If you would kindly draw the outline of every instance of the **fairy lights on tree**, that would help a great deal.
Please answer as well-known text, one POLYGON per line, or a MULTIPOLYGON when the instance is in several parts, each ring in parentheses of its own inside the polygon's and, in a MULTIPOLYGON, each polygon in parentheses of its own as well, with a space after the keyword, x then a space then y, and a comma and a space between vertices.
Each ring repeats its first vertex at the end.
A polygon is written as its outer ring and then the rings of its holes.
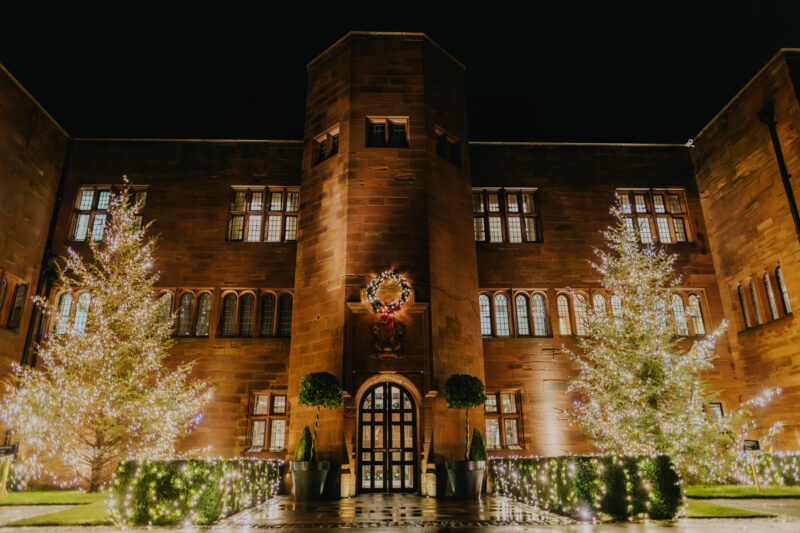
MULTIPOLYGON (((138 230, 136 220, 137 206, 131 204, 131 192, 127 179, 120 193, 112 196, 108 206, 109 222, 102 240, 89 242, 93 261, 87 262, 76 252, 70 249, 63 268, 58 271, 59 283, 75 302, 79 294, 88 294, 90 299, 84 327, 62 320, 38 348, 38 368, 15 364, 5 397, 0 405, 0 416, 15 435, 30 452, 27 460, 34 463, 58 461, 75 470, 76 480, 84 481, 91 491, 98 491, 107 481, 119 460, 154 460, 174 457, 177 440, 195 428, 212 393, 208 383, 190 378, 193 363, 166 365, 174 317, 161 315, 154 287, 159 275, 154 270, 154 239, 145 237, 146 227, 138 230)), ((40 298, 36 304, 44 307, 45 313, 59 320, 57 304, 40 298)))
MULTIPOLYGON (((592 439, 593 444, 602 451, 625 455, 670 455, 686 479, 721 480, 730 477, 742 464, 740 456, 743 439, 757 428, 749 409, 765 405, 777 391, 768 391, 717 419, 709 419, 705 406, 717 396, 701 374, 712 368, 715 357, 715 344, 726 326, 725 321, 712 333, 694 340, 680 335, 683 317, 672 315, 671 295, 681 280, 672 273, 675 256, 660 248, 640 245, 637 230, 625 224, 624 215, 617 205, 611 211, 618 221, 605 234, 608 251, 597 250, 598 262, 591 265, 601 274, 602 285, 613 298, 612 313, 604 308, 591 309, 584 318, 585 336, 578 337, 579 351, 565 350, 579 368, 579 374, 571 380, 567 391, 576 398, 567 414, 571 421, 592 439)), ((767 438, 771 439, 779 425, 767 431, 767 438)))

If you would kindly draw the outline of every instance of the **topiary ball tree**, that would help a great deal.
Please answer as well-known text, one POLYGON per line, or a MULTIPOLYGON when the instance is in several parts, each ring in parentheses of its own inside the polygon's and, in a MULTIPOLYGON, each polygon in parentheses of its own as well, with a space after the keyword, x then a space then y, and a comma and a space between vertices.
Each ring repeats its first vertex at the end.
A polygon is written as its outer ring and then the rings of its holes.
POLYGON ((299 404, 316 407, 316 412, 310 458, 311 462, 316 459, 316 444, 320 410, 321 407, 332 409, 340 408, 343 403, 343 392, 339 380, 333 375, 327 372, 316 372, 305 375, 301 380, 298 394, 299 404))
POLYGON ((474 376, 465 374, 454 374, 449 377, 444 386, 443 391, 447 404, 448 408, 466 408, 465 456, 465 460, 469 460, 469 439, 470 435, 469 431, 470 427, 469 422, 469 408, 483 405, 487 399, 484 393, 484 385, 480 379, 474 376))

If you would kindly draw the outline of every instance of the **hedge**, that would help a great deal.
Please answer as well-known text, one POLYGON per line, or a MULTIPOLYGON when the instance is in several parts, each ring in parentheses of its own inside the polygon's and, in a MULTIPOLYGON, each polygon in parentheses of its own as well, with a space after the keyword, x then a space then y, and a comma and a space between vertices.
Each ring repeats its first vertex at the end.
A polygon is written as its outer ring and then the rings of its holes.
POLYGON ((121 463, 114 474, 109 505, 112 518, 118 524, 146 525, 180 523, 184 525, 212 523, 219 519, 263 502, 277 493, 279 486, 281 462, 272 460, 220 459, 213 460, 131 461, 121 463))
POLYGON ((781 453, 769 453, 753 454, 748 458, 744 452, 738 457, 739 469, 739 474, 726 481, 731 483, 742 484, 753 484, 752 473, 750 461, 754 464, 760 483, 764 485, 800 485, 800 452, 781 453))
POLYGON ((683 507, 684 498, 680 480, 669 457, 575 456, 556 457, 498 458, 490 460, 490 467, 494 477, 494 489, 497 494, 581 520, 593 520, 604 515, 620 520, 639 518, 670 519, 675 517, 683 507))

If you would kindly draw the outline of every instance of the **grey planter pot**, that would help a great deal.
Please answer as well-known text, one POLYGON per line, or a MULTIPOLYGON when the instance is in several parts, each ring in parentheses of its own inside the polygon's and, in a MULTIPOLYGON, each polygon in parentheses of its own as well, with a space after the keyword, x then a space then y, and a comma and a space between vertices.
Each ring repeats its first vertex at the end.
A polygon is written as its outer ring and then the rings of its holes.
POLYGON ((292 473, 294 490, 296 500, 301 501, 316 500, 320 498, 324 488, 327 475, 330 468, 330 461, 290 461, 290 465, 292 473))
POLYGON ((486 468, 486 461, 462 461, 447 461, 445 465, 447 470, 449 482, 453 493, 456 498, 466 500, 479 499, 481 495, 486 468))

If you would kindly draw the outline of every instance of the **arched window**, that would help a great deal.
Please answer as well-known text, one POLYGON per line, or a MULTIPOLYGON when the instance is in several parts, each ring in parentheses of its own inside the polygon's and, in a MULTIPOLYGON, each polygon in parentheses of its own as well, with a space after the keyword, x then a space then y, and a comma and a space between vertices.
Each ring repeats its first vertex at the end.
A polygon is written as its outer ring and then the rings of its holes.
POLYGON ((760 308, 760 305, 754 281, 751 279, 749 283, 749 287, 750 293, 754 308, 756 319, 759 325, 763 324, 763 319, 760 308))
POLYGON ((576 335, 584 336, 588 334, 587 325, 588 327, 587 304, 585 297, 580 294, 574 294, 575 327, 576 335))
POLYGON ((673 314, 676 324, 677 330, 679 335, 687 336, 689 333, 685 310, 683 298, 677 294, 672 294, 672 306, 673 314))
POLYGON ((191 334, 194 302, 194 294, 187 292, 182 295, 180 300, 178 316, 178 321, 177 336, 190 336, 191 334))
POLYGON ((621 297, 617 295, 614 295, 610 298, 612 314, 615 320, 615 324, 621 324, 623 314, 621 297))
POLYGON ((159 320, 163 322, 170 320, 170 316, 172 311, 172 294, 168 292, 161 295, 158 300, 158 314, 159 320))
POLYGON ((2 310, 7 290, 7 281, 4 277, 0 282, 0 313, 2 310))
POLYGON ((606 299, 602 294, 596 293, 593 298, 593 308, 594 312, 598 314, 603 316, 607 316, 607 310, 606 299))
POLYGON ((204 292, 198 297, 197 312, 197 319, 195 329, 195 335, 198 336, 204 337, 209 335, 211 306, 212 297, 210 293, 204 292))
POLYGON ((73 323, 73 326, 77 331, 84 332, 87 321, 89 307, 91 303, 91 297, 89 293, 84 293, 79 296, 73 323))
POLYGON ((561 335, 569 335, 572 333, 570 312, 569 306, 569 302, 566 295, 560 294, 557 298, 557 305, 559 321, 559 327, 561 335))
POLYGON ((221 322, 221 336, 233 336, 235 333, 235 321, 237 297, 235 293, 227 293, 223 299, 221 322))
POLYGON ((737 291, 741 310, 745 326, 745 328, 751 328, 751 322, 748 309, 745 298, 744 291, 741 284, 737 286, 737 291))
POLYGON ((282 294, 279 299, 279 313, 278 336, 283 337, 291 337, 292 308, 293 300, 292 294, 282 294))
POLYGON ((506 298, 505 294, 499 293, 494 296, 495 316, 495 320, 498 336, 509 336, 510 334, 508 308, 507 298, 506 298))
POLYGON ((779 316, 773 290, 771 284, 768 273, 764 273, 762 280, 767 298, 772 320, 776 320, 779 316))
POLYGON ((546 309, 544 296, 538 293, 533 295, 532 300, 532 310, 534 335, 539 336, 546 336, 547 334, 546 309))
POLYGON ((482 293, 479 297, 479 304, 481 328, 481 334, 484 336, 492 336, 492 327, 490 303, 489 297, 482 293))
POLYGON ((60 335, 66 333, 72 305, 72 294, 66 293, 60 297, 58 309, 58 316, 55 329, 55 333, 60 335))
POLYGON ((695 335, 704 335, 706 332, 703 314, 699 296, 693 294, 688 297, 689 305, 688 309, 691 316, 695 335))
POLYGON ((272 337, 274 333, 275 301, 275 295, 268 293, 261 296, 261 318, 260 335, 263 337, 272 337))
POLYGON ((792 314, 792 309, 791 304, 789 298, 788 291, 784 279, 781 266, 780 266, 775 269, 775 274, 784 310, 786 314, 792 314))
POLYGON ((518 294, 515 298, 515 302, 517 322, 518 335, 530 335, 530 328, 528 320, 528 300, 526 296, 522 294, 518 294))
POLYGON ((254 295, 250 293, 245 293, 241 298, 240 304, 239 321, 239 336, 252 336, 253 332, 255 299, 254 295))

